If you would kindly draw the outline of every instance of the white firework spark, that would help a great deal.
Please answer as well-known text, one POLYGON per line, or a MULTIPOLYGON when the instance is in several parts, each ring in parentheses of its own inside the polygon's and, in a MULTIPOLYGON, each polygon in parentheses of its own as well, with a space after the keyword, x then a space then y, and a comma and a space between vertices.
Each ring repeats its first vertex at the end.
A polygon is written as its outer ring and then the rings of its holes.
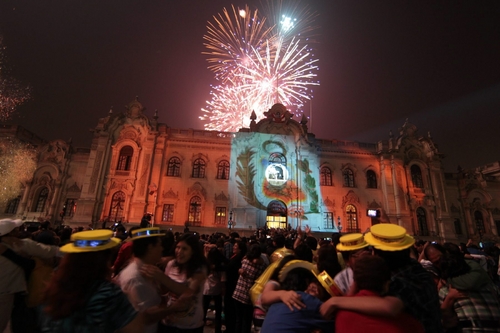
POLYGON ((216 79, 221 81, 221 85, 213 87, 211 92, 212 98, 202 110, 204 114, 199 118, 205 122, 205 129, 224 131, 236 131, 243 126, 248 126, 252 110, 256 113, 257 119, 263 118, 263 113, 276 103, 281 103, 294 110, 300 118, 305 101, 312 98, 312 87, 320 84, 316 79, 319 68, 309 45, 309 37, 314 29, 310 23, 316 15, 299 7, 296 0, 288 14, 284 14, 284 0, 274 0, 278 5, 268 5, 269 17, 259 17, 256 10, 251 12, 248 7, 237 10, 233 5, 231 12, 224 9, 222 14, 214 17, 215 23, 208 22, 208 31, 205 37, 209 67, 215 74, 216 79), (297 14, 305 15, 301 18, 294 18, 297 14))

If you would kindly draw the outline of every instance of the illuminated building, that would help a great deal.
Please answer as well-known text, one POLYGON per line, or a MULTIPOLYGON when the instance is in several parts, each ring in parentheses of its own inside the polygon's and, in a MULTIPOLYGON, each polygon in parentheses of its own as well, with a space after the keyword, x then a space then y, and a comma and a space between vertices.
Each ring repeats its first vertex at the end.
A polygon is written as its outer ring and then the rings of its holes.
MULTIPOLYGON (((397 223, 419 238, 452 241, 465 241, 469 238, 486 241, 496 239, 500 225, 500 167, 498 162, 473 170, 461 170, 455 174, 442 171, 442 156, 429 136, 419 137, 416 127, 408 122, 402 125, 398 133, 376 143, 367 143, 317 138, 308 131, 306 117, 297 122, 283 105, 277 103, 265 114, 266 118, 259 121, 252 114, 249 127, 236 132, 224 132, 171 128, 159 122, 156 115, 150 119, 143 114, 143 107, 136 99, 128 105, 126 112, 101 118, 93 133, 91 149, 73 149, 71 144, 59 140, 47 143, 41 142, 38 166, 32 182, 26 185, 16 204, 4 208, 5 216, 23 218, 27 221, 48 219, 55 223, 99 227, 103 221, 138 224, 145 212, 152 212, 154 223, 162 228, 179 227, 233 228, 237 230, 252 230, 265 227, 293 227, 309 225, 314 232, 363 232, 376 223, 397 223)), ((8 129, 4 128, 0 135, 6 135, 8 129)))

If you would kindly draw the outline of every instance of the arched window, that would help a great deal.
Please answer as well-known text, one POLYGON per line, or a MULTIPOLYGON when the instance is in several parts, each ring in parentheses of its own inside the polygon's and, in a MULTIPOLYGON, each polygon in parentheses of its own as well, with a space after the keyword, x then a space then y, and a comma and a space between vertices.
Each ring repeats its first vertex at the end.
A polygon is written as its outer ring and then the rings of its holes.
POLYGON ((174 221, 173 216, 174 218, 174 204, 164 204, 163 207, 162 217, 162 221, 168 222, 172 222, 174 221))
POLYGON ((19 197, 13 199, 9 201, 5 211, 6 214, 13 214, 17 213, 17 210, 21 199, 20 195, 19 197))
POLYGON ((377 188, 377 178, 375 173, 373 170, 369 170, 366 172, 367 184, 367 188, 377 188))
POLYGON ((197 158, 193 163, 192 179, 193 178, 204 178, 205 176, 205 167, 206 165, 204 160, 200 158, 197 158))
POLYGON ((347 228, 346 232, 350 233, 355 232, 359 232, 357 216, 357 211, 355 206, 348 204, 346 208, 347 228))
POLYGON ((63 206, 62 213, 63 217, 73 217, 76 211, 77 203, 77 199, 72 199, 68 198, 63 206))
POLYGON ((49 191, 47 187, 43 187, 39 192, 36 202, 35 209, 32 211, 37 212, 43 212, 45 206, 48 198, 49 191))
POLYGON ((133 148, 130 146, 125 146, 121 148, 119 155, 117 167, 117 170, 126 171, 130 170, 131 163, 133 154, 133 148))
POLYGON ((477 210, 474 213, 474 217, 476 225, 476 230, 481 233, 484 233, 485 229, 484 221, 482 212, 477 210))
POLYGON ((125 199, 126 197, 124 192, 118 191, 120 192, 117 192, 113 195, 109 212, 109 220, 112 221, 117 222, 123 219, 124 213, 124 207, 125 199))
POLYGON ((354 178, 354 174, 352 170, 348 168, 346 168, 343 172, 343 183, 344 187, 355 187, 354 178))
POLYGON ((320 185, 323 186, 332 186, 332 173, 330 168, 328 167, 322 167, 320 171, 320 185))
POLYGON ((418 227, 418 234, 421 236, 429 236, 429 232, 427 223, 426 214, 425 210, 423 208, 419 207, 416 211, 418 227))
POLYGON ((419 188, 424 188, 423 180, 421 170, 419 166, 417 165, 412 165, 410 169, 413 186, 419 188))
POLYGON ((229 169, 230 165, 228 161, 227 160, 223 160, 218 163, 217 175, 217 179, 229 179, 229 169))
POLYGON ((201 222, 201 199, 199 196, 195 196, 191 198, 189 206, 188 219, 190 223, 194 222, 195 224, 201 222))
POLYGON ((167 176, 178 177, 180 176, 181 161, 180 160, 178 157, 173 157, 169 159, 167 171, 167 176))
POLYGON ((272 153, 269 158, 269 163, 278 163, 284 165, 286 165, 286 158, 283 154, 279 153, 272 153))

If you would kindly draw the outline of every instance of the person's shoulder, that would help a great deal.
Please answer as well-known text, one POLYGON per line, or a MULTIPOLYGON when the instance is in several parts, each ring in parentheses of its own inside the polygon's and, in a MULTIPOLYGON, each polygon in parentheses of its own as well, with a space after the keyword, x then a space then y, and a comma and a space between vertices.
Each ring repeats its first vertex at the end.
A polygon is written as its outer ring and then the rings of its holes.
POLYGON ((133 259, 126 267, 124 267, 122 271, 118 274, 117 279, 121 286, 121 284, 132 280, 136 280, 140 277, 142 277, 139 271, 137 264, 133 259))
POLYGON ((91 296, 90 299, 94 301, 106 300, 118 295, 120 297, 123 293, 120 287, 116 284, 109 281, 103 280, 104 281, 99 281, 95 283, 94 291, 91 296))

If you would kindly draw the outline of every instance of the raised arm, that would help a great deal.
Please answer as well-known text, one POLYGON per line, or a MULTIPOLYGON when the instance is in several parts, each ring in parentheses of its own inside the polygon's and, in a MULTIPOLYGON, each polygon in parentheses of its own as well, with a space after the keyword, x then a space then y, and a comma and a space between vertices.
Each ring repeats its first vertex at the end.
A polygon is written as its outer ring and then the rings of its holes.
POLYGON ((324 318, 332 318, 333 313, 337 310, 348 310, 370 315, 389 317, 395 317, 403 311, 404 307, 404 303, 398 298, 392 296, 380 297, 375 297, 367 296, 365 297, 332 297, 321 306, 320 311, 324 318))
POLYGON ((300 295, 294 291, 279 290, 279 285, 273 281, 269 281, 265 286, 263 291, 261 295, 261 301, 262 305, 267 306, 278 302, 282 302, 289 307, 292 312, 295 308, 299 310, 306 307, 302 301, 300 295))

